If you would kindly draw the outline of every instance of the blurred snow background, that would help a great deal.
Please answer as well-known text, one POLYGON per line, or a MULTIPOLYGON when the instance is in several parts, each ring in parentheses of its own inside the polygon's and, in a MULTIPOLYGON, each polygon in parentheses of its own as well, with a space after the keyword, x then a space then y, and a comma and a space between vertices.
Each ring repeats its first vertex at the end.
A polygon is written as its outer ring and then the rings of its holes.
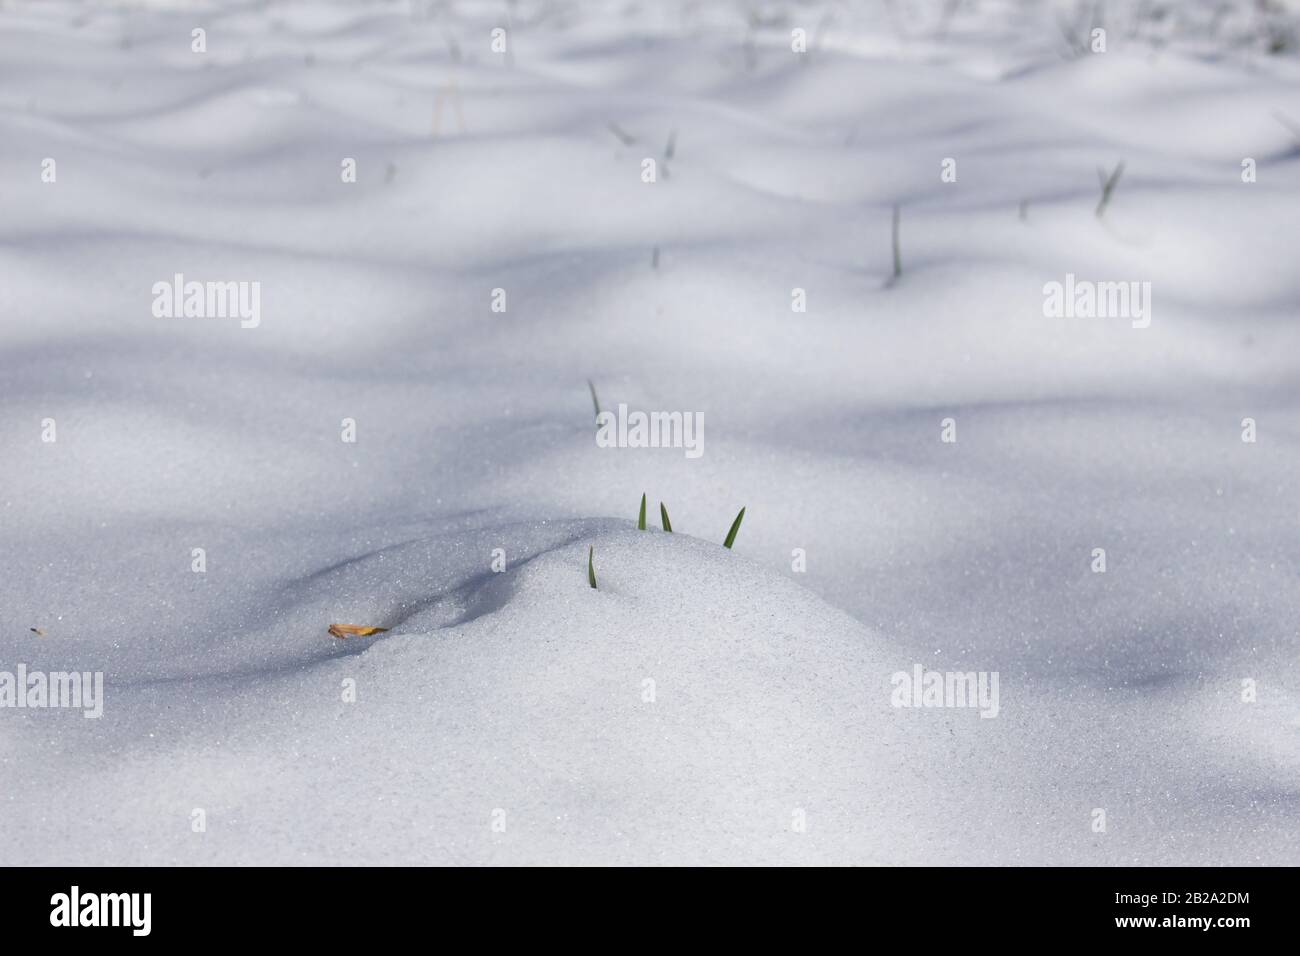
POLYGON ((1300 185, 1300 82, 1294 5, 1246 2, 480 3, 5 3, 0 15, 0 666, 105 671, 105 714, 0 709, 0 863, 479 862, 1300 863, 1300 353, 1297 190, 1300 185), (706 453, 594 447, 589 378, 606 406, 703 412, 706 453), (890 674, 913 667, 1000 672, 1001 714, 891 708, 890 674), (1066 276, 1152 282, 1153 321, 1043 317, 1043 285, 1066 276), (152 316, 153 283, 186 278, 261 282, 261 324, 152 316), (668 505, 677 537, 629 531, 642 492, 668 505), (333 622, 388 625, 387 635, 338 643, 324 632, 333 622), (890 218, 900 206, 903 278, 891 284, 890 218), (1096 169, 1126 168, 1102 219, 1096 169), (739 506, 749 509, 733 553, 717 546, 739 506), (641 182, 642 158, 658 160, 658 182, 641 182), (602 588, 586 587, 591 544, 602 588), (1083 48, 1100 25, 1106 52, 1083 48))

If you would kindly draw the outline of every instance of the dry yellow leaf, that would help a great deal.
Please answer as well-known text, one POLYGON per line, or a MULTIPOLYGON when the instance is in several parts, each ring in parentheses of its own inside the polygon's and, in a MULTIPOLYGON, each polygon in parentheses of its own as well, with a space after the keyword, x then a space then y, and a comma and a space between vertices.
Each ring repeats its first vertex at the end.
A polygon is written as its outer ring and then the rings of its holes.
POLYGON ((387 628, 344 624, 331 624, 327 632, 336 638, 345 639, 350 636, 368 636, 387 631, 387 628))

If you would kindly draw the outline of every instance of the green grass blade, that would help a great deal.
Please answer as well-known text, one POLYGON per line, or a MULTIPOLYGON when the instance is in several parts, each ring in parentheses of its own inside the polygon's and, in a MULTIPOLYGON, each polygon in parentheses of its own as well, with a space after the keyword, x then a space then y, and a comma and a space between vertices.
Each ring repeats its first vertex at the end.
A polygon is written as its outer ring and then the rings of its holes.
POLYGON ((646 517, 647 498, 644 492, 641 501, 638 522, 638 529, 644 532, 647 528, 646 517))
POLYGON ((731 526, 723 546, 730 549, 733 545, 735 539, 742 522, 746 510, 743 506, 731 526))
POLYGON ((1108 177, 1105 171, 1099 168, 1098 172, 1102 190, 1102 194, 1095 212, 1096 216, 1101 217, 1110 203, 1113 192, 1125 168, 1125 161, 1120 161, 1112 173, 1108 177))
POLYGON ((661 502, 660 506, 662 527, 665 532, 671 533, 672 529, 667 510, 665 505, 661 502))
POLYGON ((898 280, 902 274, 901 257, 899 237, 901 212, 899 204, 893 205, 892 218, 891 241, 893 260, 893 279, 898 280))
POLYGON ((594 546, 589 546, 589 555, 588 576, 589 584, 592 589, 597 589, 597 583, 594 568, 594 546))

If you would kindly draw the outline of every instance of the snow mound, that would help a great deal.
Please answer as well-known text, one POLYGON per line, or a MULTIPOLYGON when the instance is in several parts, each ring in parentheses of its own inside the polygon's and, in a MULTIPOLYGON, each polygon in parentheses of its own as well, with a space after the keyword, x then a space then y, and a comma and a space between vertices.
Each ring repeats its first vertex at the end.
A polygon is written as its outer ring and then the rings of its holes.
POLYGON ((319 650, 275 671, 108 684, 104 715, 98 722, 62 714, 22 737, 33 767, 13 799, 37 790, 52 798, 31 827, 5 828, 4 857, 16 863, 58 858, 83 862, 657 862, 905 862, 918 828, 880 825, 915 816, 912 794, 888 783, 903 762, 930 761, 936 725, 899 721, 889 707, 890 662, 878 637, 789 580, 711 542, 603 521, 485 529, 457 540, 418 539, 326 566, 285 592, 298 603, 291 617, 319 650), (324 634, 327 622, 388 624, 388 633, 340 642, 324 634), (100 750, 101 740, 131 738, 129 767, 100 750), (490 570, 491 542, 506 542, 507 567, 490 570), (206 833, 194 834, 188 825, 193 808, 205 810, 206 833), (588 547, 594 548, 599 589, 587 586, 588 547), (57 745, 58 759, 37 759, 57 745))
MULTIPOLYGON (((712 542, 604 520, 482 526, 415 538, 324 564, 292 585, 273 585, 287 607, 263 639, 284 648, 281 664, 180 678, 115 674, 106 685, 103 717, 87 721, 77 712, 11 712, 25 726, 6 742, 5 760, 25 771, 7 789, 10 813, 21 825, 4 828, 0 853, 17 863, 853 863, 1113 861, 1144 847, 1169 854, 1207 823, 1142 792, 1146 777, 1199 777, 1201 759, 1232 766, 1243 782, 1300 756, 1269 733, 1286 709, 1271 708, 1252 726, 1231 715, 1232 700, 1185 685, 1158 707, 1166 734, 1181 724, 1191 754, 1145 751, 1136 738, 1153 719, 1146 688, 1100 700, 1085 687, 1007 680, 995 720, 972 709, 897 707, 893 676, 924 662, 786 578, 712 542), (1176 817, 1109 843, 1083 826, 1090 806, 1064 794, 1090 789, 1176 817), (329 622, 388 626, 376 636, 338 641, 324 633, 329 622), (1077 753, 1054 757, 1049 790, 1040 763, 1063 736, 1078 740, 1077 753), (1134 743, 1120 754, 1095 723, 1104 711, 1109 732, 1134 743), (592 548, 599 588, 587 584, 588 549, 592 548), (491 570, 496 548, 505 554, 505 570, 491 570), (1096 780, 1097 767, 1110 765, 1118 776, 1096 780)), ((1225 841, 1260 839, 1258 827, 1220 819, 1213 824, 1225 841)), ((1199 836, 1183 852, 1206 853, 1199 836)))

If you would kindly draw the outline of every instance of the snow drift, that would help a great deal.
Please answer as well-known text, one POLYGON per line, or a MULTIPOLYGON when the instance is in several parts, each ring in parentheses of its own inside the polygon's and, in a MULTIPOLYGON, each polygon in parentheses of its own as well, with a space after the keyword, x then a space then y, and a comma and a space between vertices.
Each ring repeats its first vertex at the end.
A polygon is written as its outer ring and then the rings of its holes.
POLYGON ((1294 268, 1299 70, 1278 12, 1107 3, 1108 51, 1065 51, 1054 4, 960 4, 779 6, 751 19, 724 5, 524 4, 426 4, 96 5, 9 2, 0 14, 0 671, 103 673, 103 716, 68 708, 0 708, 0 863, 1300 863, 1300 530, 1293 478, 1300 469, 1300 280, 1294 268), (699 457, 676 448, 598 447, 588 378, 606 409, 678 410, 708 421, 699 457), (1045 286, 1077 280, 1150 283, 1150 321, 1044 312, 1045 286), (258 321, 155 313, 155 286, 196 281, 258 284, 258 321), (998 676, 997 708, 898 706, 914 674, 998 676), (675 535, 631 526, 642 493, 669 506, 675 535), (1101 217, 1097 169, 1125 169, 1101 217), (330 638, 334 622, 389 628, 371 638, 330 638), (891 281, 893 208, 900 208, 901 280, 891 281), (748 508, 734 551, 719 544, 740 506, 748 508), (790 51, 794 27, 817 38, 804 56, 790 51), (507 28, 509 58, 489 47, 496 27, 507 28))

